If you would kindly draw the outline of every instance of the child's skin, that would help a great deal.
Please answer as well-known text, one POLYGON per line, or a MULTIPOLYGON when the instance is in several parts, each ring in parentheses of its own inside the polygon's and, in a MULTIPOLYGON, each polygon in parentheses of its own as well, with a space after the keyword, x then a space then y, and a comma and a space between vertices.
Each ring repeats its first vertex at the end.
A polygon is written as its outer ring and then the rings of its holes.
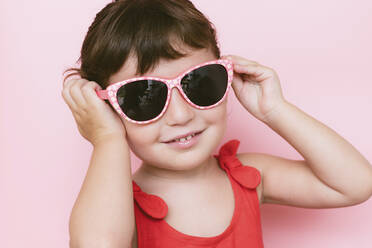
POLYGON ((247 60, 237 56, 228 56, 235 62, 234 71, 238 73, 246 73, 252 75, 243 82, 239 76, 235 76, 233 85, 235 93, 240 102, 247 111, 266 124, 292 145, 305 159, 294 161, 261 154, 251 155, 244 154, 245 158, 259 165, 264 175, 264 186, 263 197, 264 203, 272 203, 315 208, 342 207, 361 203, 369 198, 372 193, 372 168, 370 164, 352 145, 330 128, 302 111, 294 105, 285 100, 281 101, 280 83, 276 72, 271 68, 261 65, 254 61, 247 60), (255 83, 250 83, 252 76, 255 83))
MULTIPOLYGON (((229 224, 234 210, 234 201, 232 188, 225 172, 220 169, 212 153, 220 143, 226 127, 226 101, 214 108, 206 110, 195 109, 184 100, 178 90, 173 88, 171 101, 164 116, 157 121, 146 125, 134 124, 120 117, 102 100, 97 97, 93 89, 100 89, 98 84, 82 79, 65 82, 62 95, 72 111, 80 132, 94 147, 90 165, 80 193, 71 215, 70 224, 70 234, 71 244, 86 246, 99 243, 128 247, 136 237, 135 230, 131 179, 135 180, 145 192, 158 195, 164 199, 170 209, 165 219, 174 228, 186 234, 198 236, 214 236, 223 232, 229 224), (168 147, 163 141, 191 130, 204 130, 199 143, 188 151, 178 151, 168 147), (129 150, 130 148, 143 162, 140 168, 131 176, 129 150)), ((305 160, 291 160, 266 154, 252 153, 242 153, 237 155, 243 164, 253 166, 261 171, 262 180, 257 190, 260 203, 272 203, 312 208, 342 207, 358 204, 368 199, 372 193, 372 168, 368 161, 349 143, 331 129, 305 113, 284 99, 277 74, 273 69, 242 57, 231 55, 222 57, 231 59, 234 64, 234 77, 232 86, 238 100, 248 112, 271 128, 285 139, 303 156, 305 160)), ((216 59, 209 50, 192 50, 190 56, 170 61, 161 60, 159 65, 145 76, 157 76, 165 78, 173 78, 185 70, 200 63, 216 59)), ((132 57, 118 73, 111 76, 109 82, 112 83, 135 77, 136 59, 132 57)))

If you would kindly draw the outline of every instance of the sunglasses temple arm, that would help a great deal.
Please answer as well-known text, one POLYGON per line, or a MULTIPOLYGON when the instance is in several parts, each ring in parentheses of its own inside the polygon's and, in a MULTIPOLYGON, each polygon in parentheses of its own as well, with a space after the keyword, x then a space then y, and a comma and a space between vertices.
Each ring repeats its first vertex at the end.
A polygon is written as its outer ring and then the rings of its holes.
POLYGON ((97 96, 101 98, 102 99, 107 99, 109 98, 107 90, 97 90, 96 88, 95 92, 96 91, 97 96))

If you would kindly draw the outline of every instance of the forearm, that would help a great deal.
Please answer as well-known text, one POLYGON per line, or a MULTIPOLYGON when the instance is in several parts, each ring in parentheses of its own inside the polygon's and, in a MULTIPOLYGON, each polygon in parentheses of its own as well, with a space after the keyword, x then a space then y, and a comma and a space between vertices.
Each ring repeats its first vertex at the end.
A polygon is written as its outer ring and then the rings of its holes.
POLYGON ((108 142, 103 142, 94 147, 89 167, 80 192, 73 208, 70 219, 70 242, 79 245, 76 247, 87 245, 91 247, 107 247, 100 245, 104 243, 110 243, 120 244, 124 247, 129 244, 133 235, 135 222, 134 217, 132 184, 129 147, 125 140, 119 138, 108 142))
POLYGON ((313 172, 323 183, 345 195, 353 199, 361 199, 371 195, 372 191, 372 168, 368 161, 347 141, 333 130, 302 111, 291 103, 286 102, 270 114, 264 122, 288 142, 302 155, 313 172))

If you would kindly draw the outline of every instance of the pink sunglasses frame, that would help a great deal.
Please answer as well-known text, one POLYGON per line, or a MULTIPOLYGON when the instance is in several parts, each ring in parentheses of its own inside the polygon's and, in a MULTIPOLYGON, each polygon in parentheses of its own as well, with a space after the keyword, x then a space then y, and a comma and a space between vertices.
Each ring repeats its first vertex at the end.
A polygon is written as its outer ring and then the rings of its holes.
POLYGON ((155 77, 148 76, 144 77, 138 77, 132 78, 109 85, 105 90, 96 90, 97 95, 102 99, 108 99, 110 103, 119 115, 129 121, 133 123, 140 124, 145 124, 153 122, 157 120, 163 116, 167 109, 171 99, 171 91, 175 86, 179 91, 184 99, 192 106, 198 109, 209 109, 214 107, 218 105, 223 102, 227 95, 231 87, 233 76, 233 61, 226 59, 219 59, 202 63, 188 69, 180 74, 175 78, 170 79, 155 77), (168 89, 166 103, 163 109, 159 115, 154 118, 150 120, 144 121, 137 121, 133 120, 126 116, 119 106, 116 95, 119 88, 125 84, 133 82, 140 80, 155 80, 163 82, 166 84, 168 89), (182 78, 188 73, 198 68, 210 64, 219 64, 224 66, 228 74, 228 83, 226 91, 224 95, 221 100, 214 104, 210 106, 203 107, 195 104, 191 102, 185 94, 182 89, 181 82, 182 78))

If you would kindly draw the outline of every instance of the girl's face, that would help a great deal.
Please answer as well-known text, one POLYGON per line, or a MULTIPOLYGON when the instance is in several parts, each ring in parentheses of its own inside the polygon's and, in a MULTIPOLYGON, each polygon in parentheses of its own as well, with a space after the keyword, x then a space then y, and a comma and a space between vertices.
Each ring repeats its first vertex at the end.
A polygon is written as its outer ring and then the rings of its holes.
MULTIPOLYGON (((182 96, 177 88, 173 88, 171 94, 171 100, 165 113, 161 118, 154 122, 147 124, 138 124, 132 123, 121 117, 127 133, 127 141, 131 149, 143 162, 142 166, 148 166, 155 170, 172 171, 191 170, 210 161, 210 156, 219 144, 224 134, 226 125, 226 99, 220 104, 214 108, 203 110, 197 109, 191 106, 182 96), (190 132, 204 130, 199 136, 199 141, 192 147, 185 149, 181 149, 175 148, 163 142, 176 136, 190 132)), ((143 75, 144 76, 152 76, 166 78, 174 78, 186 70, 201 63, 217 59, 211 52, 205 49, 199 50, 182 50, 189 52, 188 56, 175 60, 161 60, 154 70, 143 75)), ((135 75, 136 63, 136 58, 130 57, 122 68, 116 73, 111 76, 109 80, 109 84, 139 76, 135 75)))

